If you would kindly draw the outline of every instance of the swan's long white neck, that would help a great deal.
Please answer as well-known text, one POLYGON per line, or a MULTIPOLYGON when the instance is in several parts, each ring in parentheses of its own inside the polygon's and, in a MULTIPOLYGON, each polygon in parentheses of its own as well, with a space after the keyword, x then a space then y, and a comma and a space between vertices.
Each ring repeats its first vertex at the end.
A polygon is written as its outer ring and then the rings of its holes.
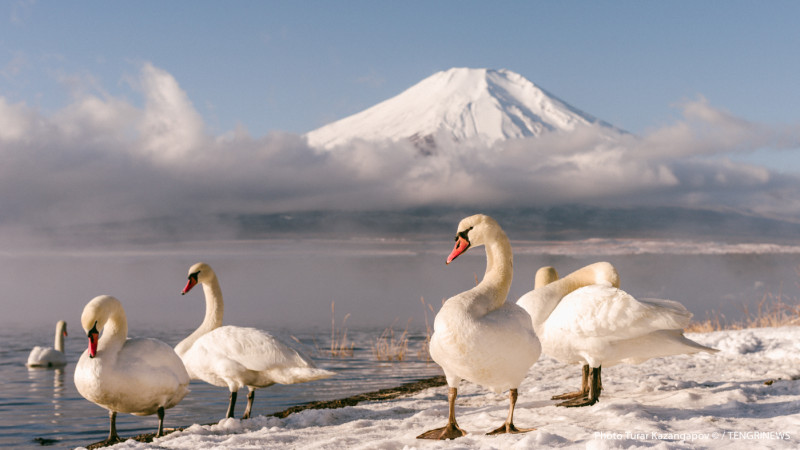
POLYGON ((489 310, 493 310, 498 308, 504 304, 509 291, 513 276, 513 257, 510 243, 506 235, 500 229, 486 239, 485 247, 487 259, 486 271, 482 280, 475 289, 479 290, 487 294, 490 299, 489 310))
POLYGON ((221 326, 222 324, 224 312, 224 303, 219 283, 217 278, 214 275, 210 280, 202 282, 202 286, 205 298, 206 305, 205 316, 203 321, 199 327, 189 336, 179 343, 175 348, 176 354, 181 355, 190 349, 194 342, 205 334, 221 326))
POLYGON ((66 325, 63 321, 59 321, 56 326, 54 344, 54 349, 60 352, 64 353, 64 332, 66 325))
POLYGON ((128 330, 126 315, 121 306, 117 306, 111 312, 106 322, 103 327, 102 333, 98 342, 97 353, 98 357, 115 358, 118 353, 127 340, 128 330))
POLYGON ((531 315, 532 323, 537 334, 541 335, 542 326, 564 296, 579 288, 594 284, 606 284, 619 288, 619 276, 614 266, 606 262, 599 262, 584 267, 572 273, 561 279, 552 282, 542 287, 538 287, 525 295, 517 302, 531 315))

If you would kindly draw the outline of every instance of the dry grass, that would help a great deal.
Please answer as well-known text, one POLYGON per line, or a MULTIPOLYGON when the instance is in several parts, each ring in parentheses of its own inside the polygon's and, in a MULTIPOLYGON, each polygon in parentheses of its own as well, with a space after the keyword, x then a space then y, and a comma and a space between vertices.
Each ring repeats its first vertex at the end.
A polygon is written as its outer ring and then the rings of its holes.
POLYGON ((791 325, 800 325, 800 304, 795 298, 790 302, 781 294, 774 295, 770 293, 766 293, 758 304, 755 312, 751 312, 747 306, 743 306, 744 319, 736 321, 728 321, 724 314, 715 311, 705 321, 692 323, 686 328, 686 332, 708 332, 712 331, 767 327, 777 327, 791 325))
POLYGON ((435 312, 432 305, 426 303, 423 296, 420 298, 423 308, 424 312, 425 328, 426 331, 425 340, 418 351, 417 356, 419 360, 426 361, 430 362, 432 359, 430 355, 429 349, 431 338, 433 332, 428 316, 428 310, 435 316, 435 312))
POLYGON ((341 358, 353 356, 354 343, 348 342, 347 335, 346 321, 350 316, 349 312, 343 317, 341 328, 337 329, 335 317, 335 302, 331 302, 331 332, 330 349, 321 349, 317 344, 317 351, 321 354, 332 357, 337 357, 341 358))
POLYGON ((394 328, 394 324, 384 330, 373 346, 373 353, 376 359, 380 361, 401 361, 405 360, 408 347, 408 329, 411 319, 409 319, 403 332, 396 338, 394 328))

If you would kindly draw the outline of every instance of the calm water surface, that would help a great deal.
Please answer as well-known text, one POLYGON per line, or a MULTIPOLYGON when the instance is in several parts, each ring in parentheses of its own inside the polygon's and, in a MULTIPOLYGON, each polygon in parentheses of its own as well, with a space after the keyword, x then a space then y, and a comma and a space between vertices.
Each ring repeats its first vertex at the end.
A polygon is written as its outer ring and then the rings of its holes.
MULTIPOLYGON (((65 344, 68 362, 64 370, 28 369, 24 364, 33 345, 52 345, 51 330, 26 330, 22 327, 5 327, 0 333, 0 447, 15 448, 40 448, 45 445, 55 448, 72 448, 86 445, 106 438, 108 430, 108 412, 81 397, 74 385, 73 378, 76 361, 87 346, 82 331, 72 324, 65 344)), ((333 378, 295 385, 276 385, 256 391, 254 411, 258 416, 280 411, 291 406, 317 400, 329 400, 390 387, 440 374, 441 370, 435 363, 422 361, 416 357, 424 339, 423 332, 409 337, 408 360, 400 362, 378 362, 373 356, 373 344, 383 330, 349 330, 348 338, 355 342, 353 357, 333 358, 321 356, 316 347, 329 347, 330 335, 322 330, 318 334, 274 333, 288 342, 293 334, 302 344, 290 343, 294 346, 302 348, 312 355, 319 366, 337 373, 333 378)), ((217 423, 225 413, 228 401, 228 390, 194 380, 190 385, 190 392, 179 405, 166 412, 165 427, 186 426, 196 423, 217 423)), ((155 415, 142 417, 119 413, 116 427, 122 438, 155 431, 157 420, 155 415)), ((157 337, 173 346, 193 330, 183 330, 169 334, 131 329, 130 335, 157 337)), ((241 390, 236 408, 236 416, 242 415, 246 403, 246 390, 241 390)))

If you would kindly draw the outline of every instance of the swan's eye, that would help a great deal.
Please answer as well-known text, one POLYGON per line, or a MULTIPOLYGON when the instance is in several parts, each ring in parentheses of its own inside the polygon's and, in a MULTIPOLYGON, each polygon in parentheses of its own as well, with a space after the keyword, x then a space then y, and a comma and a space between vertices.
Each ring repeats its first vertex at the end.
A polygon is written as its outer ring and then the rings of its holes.
POLYGON ((472 227, 458 233, 454 241, 458 241, 459 238, 462 238, 468 242, 470 241, 468 235, 469 231, 470 231, 474 228, 472 227))
POLYGON ((193 273, 188 276, 189 279, 195 281, 196 283, 200 272, 199 271, 194 273, 193 273))

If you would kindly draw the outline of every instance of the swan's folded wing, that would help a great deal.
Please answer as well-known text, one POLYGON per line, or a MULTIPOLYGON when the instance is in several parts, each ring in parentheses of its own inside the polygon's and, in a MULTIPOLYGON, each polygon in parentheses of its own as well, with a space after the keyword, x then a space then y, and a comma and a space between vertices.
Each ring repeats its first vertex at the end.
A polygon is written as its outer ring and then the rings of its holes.
MULTIPOLYGON (((196 341, 190 351, 205 355, 205 361, 225 361, 226 365, 234 364, 255 374, 259 373, 264 374, 274 382, 286 384, 308 381, 330 377, 335 373, 322 369, 318 369, 310 358, 267 332, 253 328, 230 326, 226 326, 215 329, 196 341)), ((241 373, 241 368, 233 371, 241 373)))
POLYGON ((598 285, 594 285, 579 289, 565 297, 553 313, 548 321, 548 328, 554 332, 580 337, 612 337, 616 339, 629 339, 658 330, 681 329, 688 325, 691 314, 684 306, 675 301, 651 299, 638 301, 626 292, 616 288, 598 285))

